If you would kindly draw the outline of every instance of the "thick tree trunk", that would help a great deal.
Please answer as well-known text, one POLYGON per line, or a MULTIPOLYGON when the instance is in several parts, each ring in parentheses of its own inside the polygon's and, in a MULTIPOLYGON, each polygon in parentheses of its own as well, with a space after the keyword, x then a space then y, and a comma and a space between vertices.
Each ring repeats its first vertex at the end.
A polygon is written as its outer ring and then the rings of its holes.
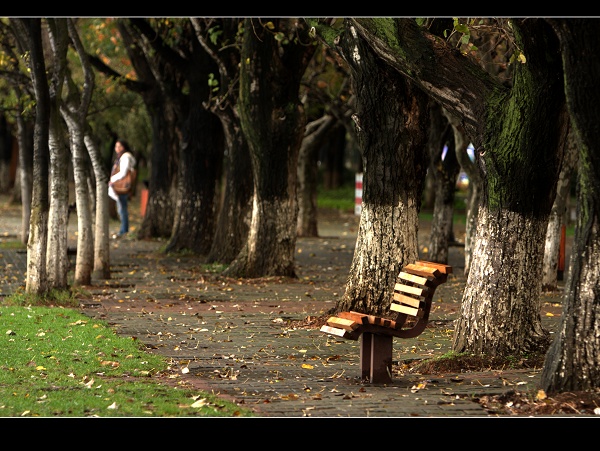
POLYGON ((217 26, 223 30, 222 41, 236 42, 239 38, 238 32, 242 19, 210 19, 190 18, 198 41, 219 68, 220 80, 218 91, 211 94, 210 109, 221 121, 225 142, 225 150, 222 200, 216 222, 216 229, 207 259, 208 263, 218 262, 228 264, 234 260, 247 242, 252 213, 252 203, 254 184, 248 143, 242 131, 240 120, 236 107, 238 96, 237 81, 240 69, 240 54, 239 47, 234 45, 222 47, 211 40, 207 31, 210 27, 217 26))
POLYGON ((215 231, 216 213, 216 183, 221 173, 223 154, 223 143, 219 121, 212 113, 204 109, 199 98, 192 103, 182 135, 180 156, 178 194, 175 211, 175 218, 172 235, 165 249, 166 252, 175 252, 187 249, 202 255, 208 254, 211 248, 213 235, 215 231))
MULTIPOLYGON (((148 198, 146 208, 146 213, 138 230, 138 239, 159 238, 170 238, 173 229, 177 179, 177 165, 178 157, 175 157, 177 146, 174 134, 174 123, 165 117, 166 113, 162 108, 147 107, 152 118, 153 140, 151 157, 148 198)), ((168 106, 163 105, 167 111, 168 106)))
POLYGON ((51 63, 53 74, 51 79, 50 126, 49 142, 50 154, 50 205, 48 221, 47 268, 47 275, 50 289, 66 289, 68 285, 67 275, 69 268, 69 264, 67 251, 68 239, 69 173, 69 164, 68 145, 65 141, 66 134, 60 113, 66 65, 68 42, 67 24, 65 19, 48 19, 48 36, 52 43, 51 63))
POLYGON ((290 41, 287 45, 281 45, 275 38, 273 30, 291 36, 299 35, 308 38, 304 23, 288 19, 245 19, 244 24, 244 37, 241 60, 239 110, 243 130, 249 144, 254 180, 254 195, 251 226, 246 246, 223 274, 235 277, 285 276, 296 277, 294 260, 296 239, 297 215, 297 161, 306 119, 298 94, 301 78, 315 50, 315 46, 307 46, 290 41))
POLYGON ((50 98, 43 50, 41 30, 41 19, 32 19, 11 19, 11 24, 14 24, 16 34, 22 42, 22 46, 30 52, 29 66, 34 88, 36 100, 36 117, 34 131, 33 175, 34 182, 32 192, 30 226, 27 247, 27 269, 26 292, 34 294, 45 294, 48 289, 48 283, 46 269, 46 251, 48 232, 48 206, 49 124, 50 98))
POLYGON ((348 22, 347 31, 340 42, 343 54, 351 69, 353 89, 356 94, 356 113, 353 117, 356 124, 357 134, 363 153, 363 201, 356 246, 344 295, 335 307, 335 311, 350 310, 379 315, 388 313, 391 294, 399 271, 404 265, 418 260, 418 217, 427 165, 426 143, 429 113, 426 96, 389 67, 380 64, 364 41, 357 39, 351 26, 348 22))
POLYGON ((460 315, 456 322, 453 343, 453 351, 500 356, 543 351, 549 343, 549 334, 542 328, 540 308, 541 274, 543 252, 543 239, 547 225, 546 219, 527 218, 516 213, 503 210, 493 213, 480 206, 473 253, 476 259, 469 274, 461 305, 460 315), (494 246, 486 245, 493 242, 494 246))
POLYGON ((597 121, 597 107, 600 101, 600 91, 597 86, 600 69, 600 60, 588 56, 597 54, 600 48, 600 35, 597 31, 597 19, 553 19, 549 21, 559 36, 564 66, 567 105, 581 142, 580 147, 577 186, 577 219, 569 273, 567 280, 560 327, 547 354, 540 384, 542 389, 549 393, 564 391, 592 390, 600 388, 600 147, 600 136, 597 121))
POLYGON ((216 108, 224 131, 227 153, 225 160, 225 172, 224 177, 225 183, 223 199, 217 219, 216 228, 210 251, 207 257, 207 263, 215 262, 229 264, 237 257, 247 240, 252 214, 252 205, 253 183, 251 162, 248 144, 242 131, 239 119, 232 106, 226 109, 216 108))
POLYGON ((206 109, 205 104, 210 98, 209 74, 216 72, 217 66, 213 60, 200 45, 190 23, 183 23, 186 41, 190 41, 190 53, 181 52, 187 56, 174 67, 186 78, 187 96, 178 96, 179 115, 182 119, 177 125, 177 132, 179 140, 179 155, 177 197, 173 228, 171 237, 165 249, 166 252, 175 252, 187 249, 202 255, 207 255, 211 249, 217 215, 217 182, 221 177, 223 165, 224 145, 223 131, 220 121, 210 110, 206 109), (185 66, 185 71, 181 71, 179 65, 185 66))
POLYGON ((69 268, 69 264, 67 252, 68 240, 68 226, 67 228, 69 197, 69 160, 67 152, 67 145, 62 137, 65 135, 58 109, 53 106, 51 116, 49 147, 50 147, 50 205, 48 221, 47 269, 50 288, 63 289, 67 288, 68 284, 67 276, 69 268))

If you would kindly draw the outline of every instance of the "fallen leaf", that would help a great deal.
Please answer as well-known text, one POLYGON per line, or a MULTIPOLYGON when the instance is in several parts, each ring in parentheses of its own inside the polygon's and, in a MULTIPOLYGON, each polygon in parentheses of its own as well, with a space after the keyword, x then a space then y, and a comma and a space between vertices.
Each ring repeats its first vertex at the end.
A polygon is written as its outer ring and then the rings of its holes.
POLYGON ((208 404, 205 398, 202 398, 191 404, 191 407, 196 408, 200 408, 208 404))
POLYGON ((115 368, 119 367, 120 366, 119 362, 113 361, 102 361, 100 362, 101 366, 109 366, 115 368))

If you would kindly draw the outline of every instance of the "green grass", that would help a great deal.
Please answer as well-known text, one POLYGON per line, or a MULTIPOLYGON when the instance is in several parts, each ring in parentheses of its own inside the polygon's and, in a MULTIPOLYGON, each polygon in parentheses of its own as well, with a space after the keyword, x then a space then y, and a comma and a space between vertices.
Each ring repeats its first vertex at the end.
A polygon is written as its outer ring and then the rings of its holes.
POLYGON ((10 306, 2 305, 0 311, 0 417, 219 417, 252 416, 251 412, 208 393, 177 385, 177 372, 169 368, 169 363, 164 357, 143 351, 141 343, 132 338, 120 337, 104 323, 92 320, 70 308, 40 306, 36 307, 10 306), (173 385, 164 382, 173 380, 173 385))
POLYGON ((345 211, 354 211, 355 203, 355 186, 344 186, 339 188, 328 190, 326 190, 321 187, 318 188, 317 205, 320 208, 327 208, 345 211))
POLYGON ((7 249, 22 250, 26 250, 26 244, 23 243, 19 240, 11 240, 3 241, 5 240, 0 240, 0 249, 7 249))

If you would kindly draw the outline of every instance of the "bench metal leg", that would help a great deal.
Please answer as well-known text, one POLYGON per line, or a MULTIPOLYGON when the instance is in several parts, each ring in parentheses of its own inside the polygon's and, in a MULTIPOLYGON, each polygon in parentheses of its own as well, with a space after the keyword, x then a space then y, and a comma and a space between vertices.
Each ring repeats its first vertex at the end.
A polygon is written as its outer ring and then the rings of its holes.
POLYGON ((393 346, 393 336, 381 335, 369 333, 364 333, 361 335, 360 358, 361 376, 362 380, 367 380, 371 383, 391 383, 392 356, 393 346))

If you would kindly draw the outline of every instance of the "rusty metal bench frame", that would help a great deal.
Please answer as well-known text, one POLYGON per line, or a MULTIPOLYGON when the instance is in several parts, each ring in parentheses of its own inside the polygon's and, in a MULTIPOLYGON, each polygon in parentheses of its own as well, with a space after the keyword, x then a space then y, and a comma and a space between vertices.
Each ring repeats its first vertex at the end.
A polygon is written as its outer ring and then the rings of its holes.
POLYGON ((388 383, 392 381, 391 375, 392 363, 393 337, 404 338, 412 338, 421 334, 427 325, 433 297, 437 286, 447 281, 448 274, 452 273, 452 267, 448 265, 424 261, 420 260, 403 268, 398 277, 389 309, 391 313, 396 312, 396 318, 392 319, 351 311, 340 312, 335 316, 330 317, 319 331, 335 336, 352 340, 360 340, 360 364, 362 380, 372 383, 388 383))

